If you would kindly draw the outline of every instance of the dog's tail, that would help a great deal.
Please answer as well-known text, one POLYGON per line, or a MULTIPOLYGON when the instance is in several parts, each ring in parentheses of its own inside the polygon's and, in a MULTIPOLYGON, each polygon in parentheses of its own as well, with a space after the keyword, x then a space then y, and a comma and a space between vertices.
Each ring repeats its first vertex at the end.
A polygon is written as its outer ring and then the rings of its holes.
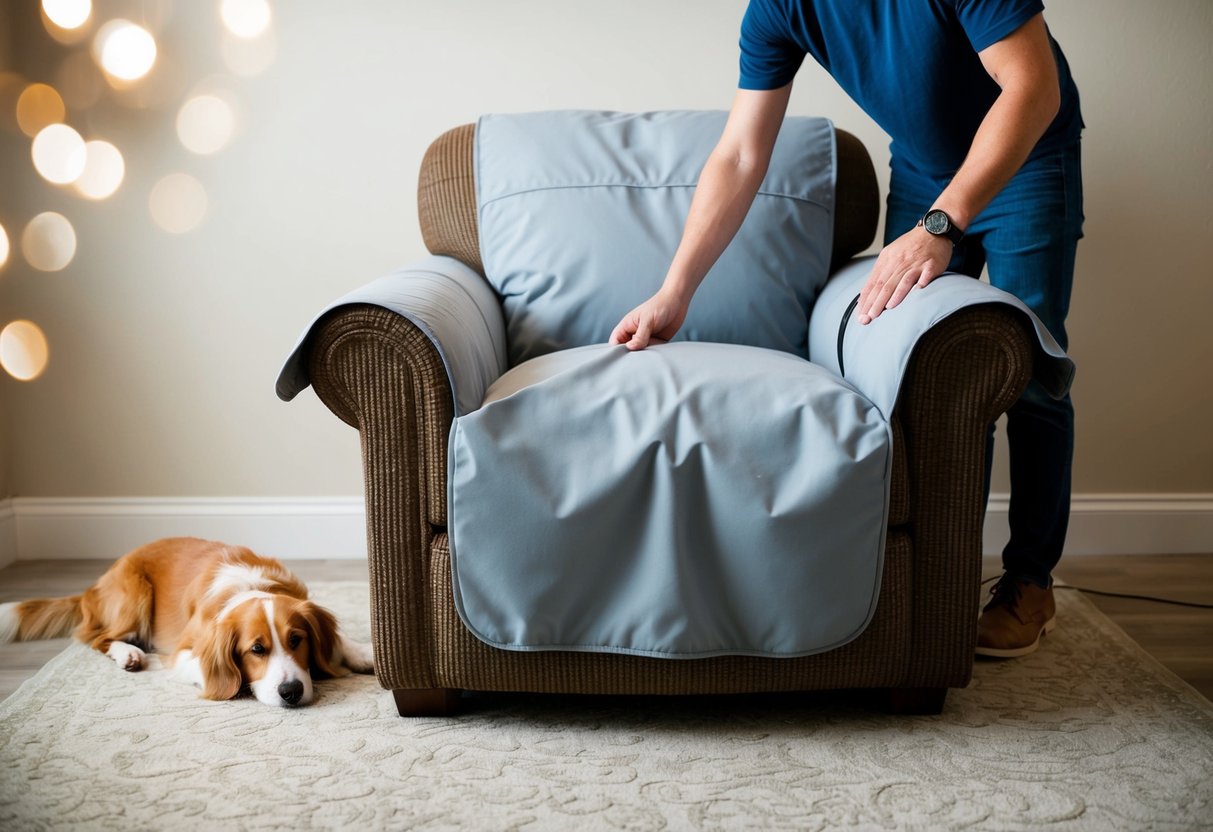
POLYGON ((0 604, 0 643, 54 638, 68 636, 82 620, 81 604, 82 594, 58 599, 42 599, 0 604))

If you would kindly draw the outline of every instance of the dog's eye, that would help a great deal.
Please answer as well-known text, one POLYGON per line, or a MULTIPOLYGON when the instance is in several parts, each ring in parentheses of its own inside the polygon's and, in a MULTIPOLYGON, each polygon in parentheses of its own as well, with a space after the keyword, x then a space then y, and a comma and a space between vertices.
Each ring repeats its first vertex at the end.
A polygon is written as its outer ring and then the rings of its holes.
POLYGON ((288 645, 291 650, 293 650, 298 647, 302 640, 302 636, 298 634, 292 633, 288 638, 288 645))
POLYGON ((251 652, 256 655, 264 655, 266 651, 263 645, 259 642, 253 644, 251 648, 251 652))

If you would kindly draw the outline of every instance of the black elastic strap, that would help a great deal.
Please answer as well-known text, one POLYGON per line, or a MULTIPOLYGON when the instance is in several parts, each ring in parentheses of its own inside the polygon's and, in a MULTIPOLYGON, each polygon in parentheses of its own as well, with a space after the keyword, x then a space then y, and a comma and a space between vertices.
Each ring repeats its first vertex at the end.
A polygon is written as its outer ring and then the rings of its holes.
POLYGON ((845 377, 845 370, 843 356, 843 346, 844 338, 848 322, 858 304, 861 295, 857 294, 847 307, 842 317, 840 324, 837 341, 837 353, 839 369, 839 374, 845 377))

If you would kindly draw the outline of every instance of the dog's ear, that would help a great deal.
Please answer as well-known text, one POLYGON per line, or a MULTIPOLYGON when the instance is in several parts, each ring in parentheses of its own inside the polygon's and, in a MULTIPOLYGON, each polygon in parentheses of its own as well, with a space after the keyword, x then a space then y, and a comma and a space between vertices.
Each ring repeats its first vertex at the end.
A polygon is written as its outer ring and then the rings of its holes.
POLYGON ((309 643, 309 669, 314 677, 333 677, 345 675, 339 666, 334 666, 334 654, 339 642, 335 617, 326 609, 308 601, 301 604, 298 612, 308 633, 309 643))
POLYGON ((225 621, 214 623, 206 637, 199 645, 196 653, 204 683, 202 697, 211 700, 228 700, 236 697, 244 686, 241 671, 236 661, 237 629, 233 624, 225 621))

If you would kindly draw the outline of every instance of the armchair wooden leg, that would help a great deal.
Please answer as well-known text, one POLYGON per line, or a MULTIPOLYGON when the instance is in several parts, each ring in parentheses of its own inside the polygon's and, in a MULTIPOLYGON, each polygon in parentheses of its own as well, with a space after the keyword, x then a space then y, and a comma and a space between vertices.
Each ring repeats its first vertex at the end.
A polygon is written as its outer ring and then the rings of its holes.
POLYGON ((885 707, 889 713, 903 715, 936 715, 941 714, 948 689, 944 688, 891 688, 883 691, 883 699, 885 707))
POLYGON ((403 717, 446 716, 454 714, 458 710, 461 691, 457 689, 436 688, 432 689, 396 689, 392 691, 399 714, 403 717))

